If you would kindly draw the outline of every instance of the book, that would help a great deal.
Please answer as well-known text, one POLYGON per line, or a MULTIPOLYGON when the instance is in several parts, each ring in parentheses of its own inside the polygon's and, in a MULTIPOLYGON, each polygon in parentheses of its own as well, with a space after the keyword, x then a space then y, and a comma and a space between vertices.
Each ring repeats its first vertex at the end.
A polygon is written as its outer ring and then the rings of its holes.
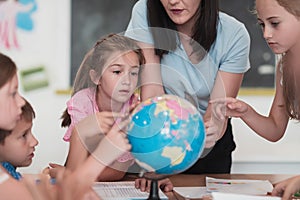
MULTIPOLYGON (((149 197, 149 193, 140 191, 140 190, 135 188, 135 182, 133 181, 121 181, 117 182, 95 182, 93 186, 94 191, 100 196, 102 200, 110 200, 139 199, 146 199, 149 197)), ((162 199, 168 199, 166 195, 160 190, 159 191, 159 197, 162 199)))

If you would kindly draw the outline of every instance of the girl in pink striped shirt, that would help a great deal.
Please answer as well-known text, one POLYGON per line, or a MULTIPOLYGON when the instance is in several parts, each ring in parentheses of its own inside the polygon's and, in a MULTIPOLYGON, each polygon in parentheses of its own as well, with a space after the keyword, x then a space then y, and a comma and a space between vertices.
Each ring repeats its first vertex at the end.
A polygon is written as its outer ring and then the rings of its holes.
MULTIPOLYGON (((62 117, 62 127, 68 126, 68 129, 63 139, 70 142, 69 152, 66 163, 66 167, 72 170, 76 169, 88 156, 94 149, 102 138, 111 128, 114 123, 118 123, 118 119, 128 115, 130 107, 134 100, 134 93, 138 85, 140 66, 145 63, 143 52, 135 42, 127 37, 115 34, 111 34, 98 41, 92 49, 86 55, 77 73, 74 84, 72 97, 67 103, 67 108, 62 117), (81 138, 81 133, 74 129, 75 125, 86 117, 96 113, 98 117, 99 130, 101 130, 97 136, 85 139, 81 138)), ((98 181, 105 181, 120 180, 125 174, 129 166, 133 164, 133 157, 129 152, 124 154, 109 166, 98 176, 98 181)), ((102 152, 108 154, 111 152, 102 152)))

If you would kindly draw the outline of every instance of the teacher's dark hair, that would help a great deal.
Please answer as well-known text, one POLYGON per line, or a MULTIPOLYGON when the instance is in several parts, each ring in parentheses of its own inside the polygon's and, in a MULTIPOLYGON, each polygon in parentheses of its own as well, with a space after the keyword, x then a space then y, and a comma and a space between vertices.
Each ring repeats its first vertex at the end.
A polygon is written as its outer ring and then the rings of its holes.
MULTIPOLYGON (((176 25, 169 17, 160 1, 161 0, 147 0, 147 11, 148 21, 149 27, 154 28, 152 31, 154 42, 156 56, 157 55, 161 57, 166 53, 168 53, 168 51, 175 50, 177 45, 175 41, 177 41, 176 32, 177 30, 176 25), (173 31, 161 31, 162 29, 157 30, 155 27, 168 29, 169 30, 175 30, 173 31)), ((215 41, 217 36, 217 31, 218 17, 219 7, 218 0, 201 0, 198 10, 196 14, 197 18, 196 22, 193 28, 193 32, 192 39, 196 42, 202 46, 202 48, 208 52, 215 41)), ((195 49, 198 45, 193 45, 194 52, 199 49, 195 49)))

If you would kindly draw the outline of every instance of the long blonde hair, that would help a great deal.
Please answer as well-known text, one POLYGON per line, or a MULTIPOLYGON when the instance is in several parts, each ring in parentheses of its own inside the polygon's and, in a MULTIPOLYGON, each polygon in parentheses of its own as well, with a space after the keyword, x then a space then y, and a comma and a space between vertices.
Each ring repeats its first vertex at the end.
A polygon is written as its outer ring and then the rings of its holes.
MULTIPOLYGON (((285 102, 286 110, 290 118, 300 120, 300 82, 299 78, 300 74, 300 62, 298 66, 296 64, 289 61, 288 55, 286 55, 282 58, 283 70, 282 81, 283 89, 283 93, 285 102)), ((290 13, 300 20, 300 0, 276 0, 280 6, 284 8, 290 13)))
POLYGON ((286 110, 290 118, 300 120, 300 82, 299 78, 300 74, 300 62, 297 66, 296 64, 289 61, 288 55, 286 55, 281 59, 283 59, 282 64, 283 64, 282 77, 282 81, 283 93, 285 104, 286 110))
MULTIPOLYGON (((128 37, 117 34, 110 34, 101 38, 96 42, 94 46, 85 56, 76 75, 74 83, 73 88, 72 96, 77 92, 83 89, 88 88, 96 88, 97 85, 91 80, 90 75, 90 70, 94 70, 100 78, 103 71, 105 64, 112 53, 117 52, 134 52, 138 56, 139 62, 141 66, 145 64, 145 60, 142 49, 138 46, 136 42, 128 37)), ((71 120, 66 108, 61 118, 63 119, 61 126, 64 127, 71 125, 71 120)))

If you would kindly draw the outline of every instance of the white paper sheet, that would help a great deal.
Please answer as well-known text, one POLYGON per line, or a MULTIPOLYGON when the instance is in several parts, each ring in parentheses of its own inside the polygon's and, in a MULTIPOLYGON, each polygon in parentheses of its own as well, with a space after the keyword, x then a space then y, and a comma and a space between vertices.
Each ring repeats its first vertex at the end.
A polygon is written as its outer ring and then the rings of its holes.
MULTIPOLYGON (((149 195, 149 193, 145 192, 141 192, 140 190, 135 188, 134 183, 135 185, 134 181, 127 181, 125 182, 122 181, 118 182, 96 182, 93 187, 94 191, 100 196, 102 200, 110 200, 139 199, 147 199, 149 195)), ((162 199, 167 199, 167 197, 160 189, 159 193, 159 197, 162 199)))
POLYGON ((249 180, 229 179, 217 179, 209 177, 206 177, 206 183, 207 191, 210 192, 215 192, 232 193, 236 194, 255 195, 267 195, 267 193, 272 191, 273 187, 273 185, 267 180, 249 180))
POLYGON ((207 196, 211 194, 207 192, 206 187, 174 187, 173 190, 181 196, 185 198, 191 199, 196 198, 198 199, 204 197, 202 196, 207 196))
POLYGON ((248 195, 234 194, 225 193, 217 192, 213 192, 212 194, 213 200, 278 200, 282 199, 278 197, 264 196, 252 196, 248 195))

